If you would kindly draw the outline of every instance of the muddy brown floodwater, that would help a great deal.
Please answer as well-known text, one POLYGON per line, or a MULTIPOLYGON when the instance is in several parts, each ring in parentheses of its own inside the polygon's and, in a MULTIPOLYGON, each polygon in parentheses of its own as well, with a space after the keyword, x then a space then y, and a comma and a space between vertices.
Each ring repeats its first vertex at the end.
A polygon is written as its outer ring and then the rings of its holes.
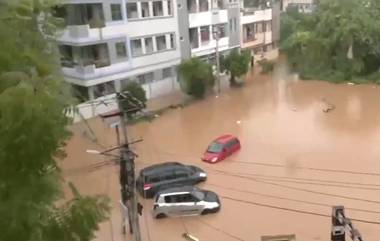
MULTIPOLYGON (((144 138, 144 142, 133 146, 139 157, 136 161, 138 169, 150 164, 168 161, 179 161, 204 167, 208 174, 208 179, 201 187, 215 191, 221 196, 222 208, 218 214, 198 217, 170 218, 158 221, 151 217, 152 201, 141 200, 145 212, 140 219, 143 241, 173 241, 184 240, 180 235, 186 231, 203 241, 231 241, 236 240, 259 241, 262 235, 296 234, 298 241, 330 240, 331 219, 322 215, 331 215, 331 205, 346 205, 349 218, 380 222, 380 131, 379 127, 380 113, 380 88, 370 85, 354 86, 345 84, 337 85, 315 81, 298 81, 296 76, 288 73, 285 67, 279 67, 272 76, 251 75, 245 88, 226 90, 217 98, 211 97, 182 109, 173 110, 149 123, 140 123, 129 128, 130 139, 144 138), (241 151, 224 161, 214 165, 202 163, 199 158, 210 141, 225 132, 240 137, 242 145, 241 151), (292 212, 288 209, 310 212, 309 214, 292 212), (332 110, 325 112, 326 106, 333 106, 332 110)), ((82 193, 89 194, 105 194, 111 197, 113 208, 110 220, 102 224, 96 240, 109 241, 130 240, 130 235, 125 238, 121 235, 119 198, 118 167, 110 165, 91 168, 87 166, 104 161, 104 158, 86 153, 86 149, 101 149, 115 144, 115 132, 99 120, 93 120, 88 123, 97 138, 97 142, 91 142, 92 135, 83 123, 73 126, 74 135, 67 147, 68 157, 62 163, 67 180, 74 182, 82 193)), ((380 225, 352 221, 367 241, 378 241, 380 236, 380 225)))

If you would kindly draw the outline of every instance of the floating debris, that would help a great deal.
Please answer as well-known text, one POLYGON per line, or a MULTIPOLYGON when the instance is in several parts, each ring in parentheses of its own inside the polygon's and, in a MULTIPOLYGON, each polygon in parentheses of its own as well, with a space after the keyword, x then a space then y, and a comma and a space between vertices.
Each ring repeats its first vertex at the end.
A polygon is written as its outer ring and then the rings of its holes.
POLYGON ((241 121, 239 120, 235 122, 238 124, 241 124, 241 121))
POLYGON ((193 236, 188 233, 185 233, 181 236, 184 238, 189 241, 199 241, 199 239, 193 236))
POLYGON ((348 82, 347 85, 356 85, 354 83, 350 82, 348 82))

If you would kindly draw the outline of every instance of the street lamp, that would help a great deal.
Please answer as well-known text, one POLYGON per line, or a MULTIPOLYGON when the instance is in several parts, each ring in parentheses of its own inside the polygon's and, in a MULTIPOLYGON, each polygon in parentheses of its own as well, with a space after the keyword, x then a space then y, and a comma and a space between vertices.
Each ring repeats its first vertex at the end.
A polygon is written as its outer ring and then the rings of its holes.
POLYGON ((216 57, 217 77, 218 90, 218 94, 220 94, 221 90, 220 75, 220 69, 219 52, 219 44, 220 34, 220 30, 219 26, 213 26, 213 36, 216 41, 216 49, 215 53, 216 57))

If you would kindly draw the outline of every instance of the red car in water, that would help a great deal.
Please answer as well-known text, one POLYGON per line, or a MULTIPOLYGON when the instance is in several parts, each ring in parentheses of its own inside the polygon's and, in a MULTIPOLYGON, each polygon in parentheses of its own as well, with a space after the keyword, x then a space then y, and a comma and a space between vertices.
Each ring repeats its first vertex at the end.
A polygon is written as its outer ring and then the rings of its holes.
POLYGON ((218 138, 211 143, 208 148, 204 154, 202 158, 203 161, 211 163, 215 163, 220 161, 223 160, 237 151, 241 148, 240 142, 237 137, 230 135, 223 135, 218 138))

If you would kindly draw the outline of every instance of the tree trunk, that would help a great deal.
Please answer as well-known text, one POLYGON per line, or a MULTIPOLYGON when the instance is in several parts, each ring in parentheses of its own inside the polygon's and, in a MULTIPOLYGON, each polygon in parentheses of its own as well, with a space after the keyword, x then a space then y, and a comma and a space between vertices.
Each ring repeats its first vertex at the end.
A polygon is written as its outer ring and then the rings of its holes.
POLYGON ((231 75, 230 78, 230 86, 235 87, 233 86, 237 86, 236 77, 233 75, 231 75))

